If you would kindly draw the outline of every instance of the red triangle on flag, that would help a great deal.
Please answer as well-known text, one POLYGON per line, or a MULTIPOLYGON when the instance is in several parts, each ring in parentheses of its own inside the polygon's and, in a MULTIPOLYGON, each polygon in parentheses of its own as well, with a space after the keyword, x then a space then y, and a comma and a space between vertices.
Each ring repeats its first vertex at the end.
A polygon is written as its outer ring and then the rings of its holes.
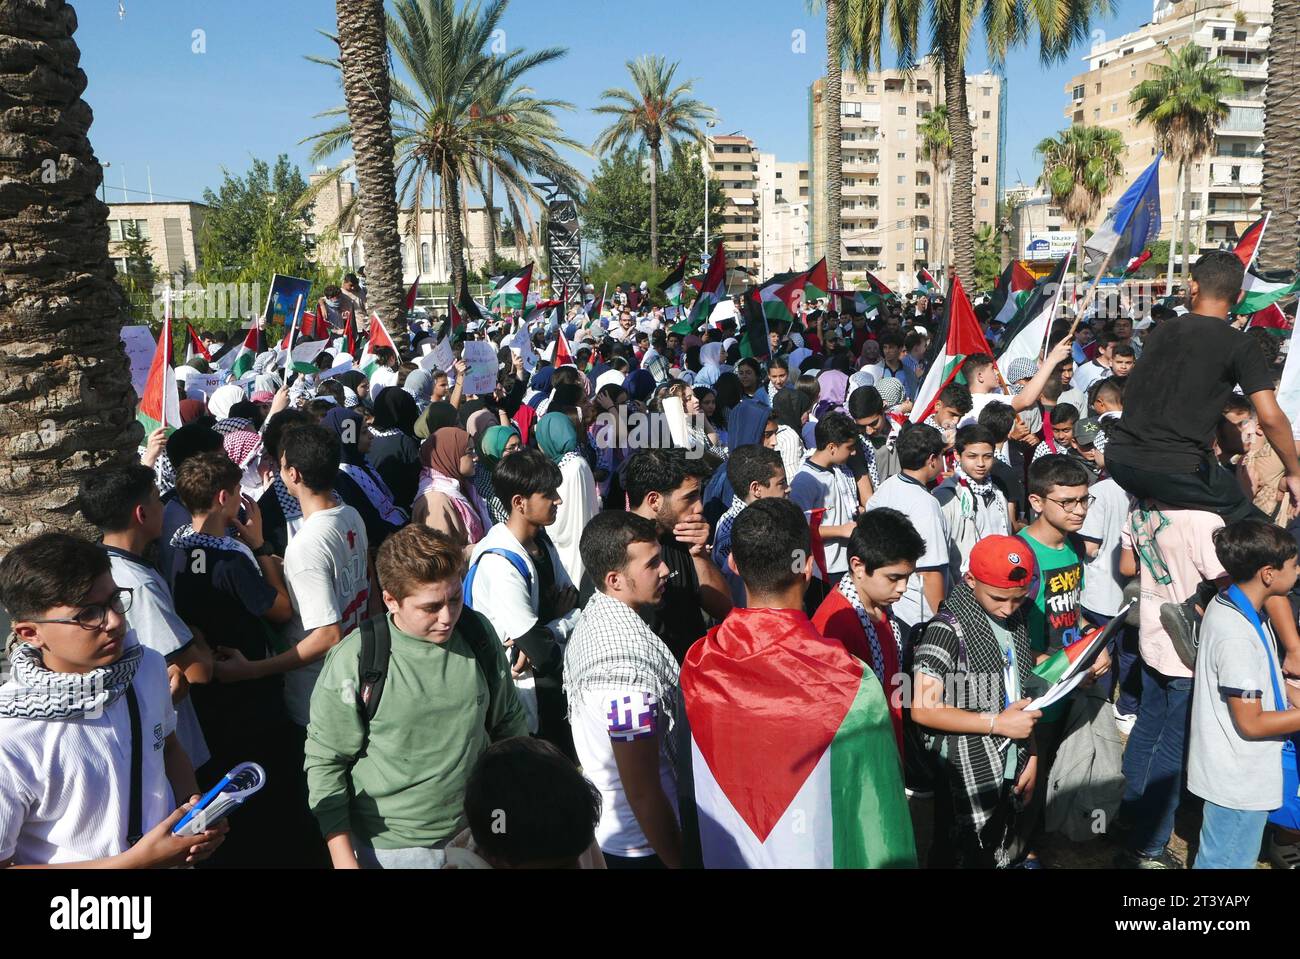
POLYGON ((1037 280, 1023 265, 1020 260, 1014 261, 1010 285, 1012 294, 1034 289, 1037 280))
POLYGON ((574 365, 575 362, 573 358, 562 328, 557 331, 557 339, 552 358, 552 367, 557 368, 566 365, 574 365))
POLYGON ((1270 212, 1250 226, 1241 236, 1234 247, 1233 252, 1248 270, 1251 267, 1255 259, 1271 214, 1270 212))
POLYGON ((371 321, 370 336, 367 351, 373 353, 378 347, 387 347, 397 352, 396 347, 384 325, 376 312, 372 312, 371 321))
POLYGON ((405 309, 408 313, 414 309, 418 290, 419 282, 418 277, 407 292, 404 305, 405 309))
POLYGON ((209 350, 205 347, 191 323, 186 323, 187 334, 192 351, 203 357, 206 361, 211 362, 212 358, 209 350))

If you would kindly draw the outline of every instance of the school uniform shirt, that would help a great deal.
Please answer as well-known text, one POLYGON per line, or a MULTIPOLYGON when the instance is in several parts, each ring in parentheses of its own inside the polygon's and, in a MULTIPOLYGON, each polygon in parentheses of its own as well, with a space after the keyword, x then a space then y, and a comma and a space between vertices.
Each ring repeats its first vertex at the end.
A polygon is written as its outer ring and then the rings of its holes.
MULTIPOLYGON (((355 509, 342 503, 332 508, 315 512, 306 518, 300 530, 288 544, 284 560, 284 574, 293 609, 293 616, 283 629, 286 645, 295 646, 314 630, 335 623, 340 625, 340 639, 355 630, 363 619, 369 596, 366 531, 362 519, 355 509)), ((285 702, 290 719, 304 728, 309 721, 311 696, 323 665, 323 658, 285 673, 285 702)))
POLYGON ((907 399, 915 400, 918 389, 918 382, 912 371, 905 362, 900 362, 900 368, 896 371, 891 369, 882 362, 872 369, 878 368, 879 372, 874 374, 878 383, 881 379, 892 378, 897 379, 904 389, 907 399))
MULTIPOLYGON (((0 862, 12 857, 16 866, 78 862, 118 855, 128 848, 132 737, 128 700, 124 694, 93 718, 54 720, 0 718, 0 862)), ((146 647, 132 682, 140 712, 141 748, 141 829, 147 833, 177 807, 164 765, 164 742, 176 727, 164 657, 146 647)), ((20 688, 13 678, 3 687, 7 692, 20 688)), ((138 642, 130 632, 124 646, 138 642)))
POLYGON ((1033 608, 1026 607, 1026 620, 1030 645, 1036 653, 1053 652, 1071 644, 1081 638, 1079 609, 1083 575, 1082 556, 1085 550, 1076 536, 1070 536, 1060 548, 1053 548, 1041 543, 1023 529, 1018 536, 1033 552, 1037 561, 1038 573, 1037 591, 1032 596, 1033 608))
POLYGON ((1086 396, 1089 389, 1093 384, 1110 376, 1111 372, 1110 368, 1103 366, 1094 359, 1088 362, 1077 366, 1071 381, 1071 388, 1086 396))
POLYGON ((797 473, 807 452, 802 438, 798 432, 785 425, 779 425, 776 437, 777 450, 781 457, 788 483, 797 473))
POLYGON ((1091 612, 1110 617, 1116 615, 1123 603, 1123 579, 1119 573, 1119 560, 1124 529, 1131 506, 1131 497, 1112 479, 1108 478, 1095 484, 1089 491, 1095 498, 1088 512, 1079 536, 1086 542, 1096 542, 1099 548, 1097 554, 1086 562, 1081 597, 1082 606, 1091 612))
POLYGON ((994 402, 1011 405, 1011 397, 998 393, 986 393, 982 394, 972 394, 972 410, 963 416, 959 422, 959 426, 969 425, 978 422, 979 415, 985 407, 994 402))
POLYGON ((177 495, 173 493, 165 501, 162 534, 158 542, 156 557, 156 566, 169 588, 174 587, 176 569, 179 562, 175 548, 170 545, 175 532, 183 526, 191 523, 191 515, 181 503, 177 495))
MULTIPOLYGON (((176 613, 170 590, 156 570, 145 563, 142 558, 125 551, 106 546, 115 585, 132 589, 132 604, 126 615, 128 625, 142 645, 159 653, 166 659, 173 658, 193 643, 193 632, 176 613)), ((191 699, 187 696, 175 707, 177 715, 176 736, 196 770, 211 757, 191 699)))
POLYGON ((984 537, 993 535, 1010 536, 1011 531, 1006 498, 991 477, 989 481, 992 490, 987 499, 975 493, 967 482, 954 475, 945 480, 933 493, 944 515, 953 545, 951 571, 954 579, 968 572, 970 554, 977 542, 984 537))
POLYGON ((1232 718, 1228 696, 1257 695, 1264 712, 1280 708, 1274 694, 1272 677, 1276 677, 1284 697, 1286 688, 1276 650, 1276 641, 1266 614, 1260 616, 1267 643, 1261 640, 1252 623, 1221 594, 1210 603, 1203 618, 1193 688, 1187 773, 1187 788, 1201 798, 1230 809, 1272 811, 1283 804, 1282 748, 1286 737, 1248 739, 1242 736, 1232 718))
POLYGON ((867 510, 885 507, 896 509, 906 515, 925 542, 925 550, 917 562, 915 572, 909 577, 905 594, 891 607, 894 616, 909 627, 916 625, 932 617, 935 611, 930 606, 925 597, 920 573, 930 571, 939 571, 944 575, 946 593, 951 552, 950 531, 938 501, 920 482, 903 473, 899 473, 884 482, 867 503, 867 510))
MULTIPOLYGON (((821 527, 840 525, 852 522, 858 507, 858 491, 852 476, 844 467, 822 467, 809 458, 803 463, 790 485, 790 497, 806 514, 815 509, 826 509, 821 521, 821 527)), ((847 538, 824 538, 823 545, 828 573, 833 575, 848 571, 848 557, 847 538)))

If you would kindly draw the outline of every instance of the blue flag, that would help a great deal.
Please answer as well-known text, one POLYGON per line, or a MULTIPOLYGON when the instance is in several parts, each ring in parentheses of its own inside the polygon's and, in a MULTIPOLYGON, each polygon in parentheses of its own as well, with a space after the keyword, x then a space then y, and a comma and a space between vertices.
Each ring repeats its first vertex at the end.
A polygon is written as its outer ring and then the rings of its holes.
POLYGON ((1161 228, 1159 165, 1163 154, 1158 154, 1155 160, 1134 182, 1111 209, 1104 222, 1094 235, 1084 243, 1085 267, 1094 274, 1109 256, 1112 265, 1123 268, 1156 238, 1161 228))

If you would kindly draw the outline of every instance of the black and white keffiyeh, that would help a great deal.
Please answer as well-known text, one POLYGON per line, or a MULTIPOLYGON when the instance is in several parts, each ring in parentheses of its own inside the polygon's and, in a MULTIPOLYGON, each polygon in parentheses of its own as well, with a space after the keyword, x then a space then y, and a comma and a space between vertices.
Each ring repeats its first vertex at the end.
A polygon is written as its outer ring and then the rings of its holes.
POLYGON ((727 559, 731 551, 731 530, 735 519, 745 507, 744 501, 733 493, 731 504, 717 522, 714 540, 717 550, 719 565, 725 569, 727 559))
POLYGON ((272 482, 272 489, 285 519, 286 523, 302 518, 302 512, 300 503, 287 488, 277 472, 272 482))
POLYGON ((189 524, 184 524, 174 532, 170 545, 177 550, 187 552, 193 549, 210 549, 244 553, 260 572, 260 568, 250 548, 242 542, 229 536, 217 537, 197 531, 189 524))
MULTIPOLYGON (((867 638, 872 656, 872 668, 884 689, 890 688, 884 672, 885 666, 883 652, 874 622, 865 609, 850 575, 842 576, 837 588, 854 609, 867 638)), ((894 630, 895 636, 898 630, 894 630)))
POLYGON ((339 469, 357 484, 384 521, 392 525, 399 526, 405 525, 409 518, 405 512, 394 503, 391 493, 377 473, 367 465, 343 463, 339 469))
MULTIPOLYGON (((571 705, 581 693, 590 690, 629 686, 649 691, 657 697, 669 731, 673 729, 680 701, 679 679, 680 668, 675 658, 663 641, 630 606, 597 591, 586 604, 574 632, 567 643, 564 660, 564 691, 571 705)), ((671 760, 675 757, 675 736, 667 735, 663 738, 671 760)))
POLYGON ((143 646, 136 642, 128 646, 116 662, 86 673, 56 673, 45 667, 41 651, 32 644, 22 643, 12 648, 9 653, 15 686, 0 691, 0 717, 45 720, 66 720, 95 715, 110 706, 126 693, 135 675, 143 655, 143 646))
POLYGON ((966 473, 962 468, 959 460, 955 468, 955 474, 959 483, 970 491, 976 498, 977 503, 981 502, 986 506, 992 506, 996 503, 999 491, 994 483, 988 478, 983 482, 977 482, 966 473))

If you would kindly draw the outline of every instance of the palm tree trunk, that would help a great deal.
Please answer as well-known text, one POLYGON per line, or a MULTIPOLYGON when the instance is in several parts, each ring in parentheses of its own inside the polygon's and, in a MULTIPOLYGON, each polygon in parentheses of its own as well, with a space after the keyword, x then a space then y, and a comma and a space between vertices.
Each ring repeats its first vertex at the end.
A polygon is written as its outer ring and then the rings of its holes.
POLYGON ((484 193, 487 223, 486 250, 489 273, 495 272, 497 257, 497 237, 493 201, 493 178, 490 166, 485 162, 484 193))
POLYGON ((403 277, 397 206, 386 25, 383 0, 335 0, 343 86, 350 124, 358 187, 360 228, 366 257, 369 304, 389 324, 400 326, 404 318, 403 277))
POLYGON ((828 275, 834 277, 841 274, 841 180, 842 174, 841 107, 842 72, 838 35, 840 31, 840 0, 826 0, 827 40, 827 74, 825 90, 826 182, 826 246, 825 253, 828 275))
POLYGON ((933 174, 932 194, 936 201, 932 209, 931 224, 931 249, 928 259, 940 272, 940 281, 946 283, 946 276, 943 270, 943 265, 939 258, 940 254, 938 246, 938 220, 937 213, 939 208, 937 203, 940 187, 939 179, 940 173, 939 161, 936 154, 932 162, 933 174))
POLYGON ((1265 109, 1264 168, 1262 190, 1263 210, 1272 210, 1272 216, 1258 260, 1259 268, 1265 270, 1297 268, 1296 236, 1300 229, 1300 203, 1294 195, 1297 176, 1296 159, 1300 154, 1300 129, 1296 122, 1296 105, 1300 100, 1300 65, 1294 53, 1300 44, 1300 4, 1292 2, 1274 3, 1265 109))
MULTIPOLYGON (((951 228, 954 234, 954 271, 968 289, 974 289, 975 271, 973 192, 973 143, 967 102, 964 60, 958 29, 943 29, 941 44, 949 127, 952 140, 951 160, 953 184, 950 213, 951 228)), ((961 16, 960 11, 945 9, 946 20, 955 27, 961 16)))
POLYGON ((91 470, 132 461, 143 435, 134 418, 136 399, 119 333, 126 303, 108 255, 107 208, 95 195, 103 174, 87 136, 93 115, 81 96, 87 84, 73 36, 78 23, 74 10, 61 0, 38 3, 0 3, 0 48, 5 51, 0 80, 0 220, 0 345, 0 551, 49 528, 90 532, 76 510, 75 495, 81 479, 91 470))
POLYGON ((462 222, 462 208, 459 180, 447 169, 442 176, 444 215, 444 227, 446 231, 446 241, 452 276, 453 294, 458 301, 468 293, 466 265, 464 255, 464 234, 462 222))
POLYGON ((1182 209, 1182 266, 1183 288, 1189 290, 1191 263, 1188 249, 1191 236, 1190 212, 1191 204, 1191 195, 1190 172, 1187 168, 1188 164, 1184 163, 1183 194, 1180 201, 1182 209))
POLYGON ((658 261, 658 216, 657 183, 660 161, 657 142, 651 142, 650 147, 650 208, 651 248, 650 255, 652 267, 657 269, 658 261))
POLYGON ((1186 173, 1186 161, 1180 161, 1178 169, 1177 186, 1178 205, 1176 207, 1174 221, 1171 228, 1167 274, 1166 296, 1172 295, 1173 290, 1176 259, 1176 252, 1178 233, 1178 215, 1184 212, 1181 208, 1181 204, 1184 198, 1184 185, 1186 173))

